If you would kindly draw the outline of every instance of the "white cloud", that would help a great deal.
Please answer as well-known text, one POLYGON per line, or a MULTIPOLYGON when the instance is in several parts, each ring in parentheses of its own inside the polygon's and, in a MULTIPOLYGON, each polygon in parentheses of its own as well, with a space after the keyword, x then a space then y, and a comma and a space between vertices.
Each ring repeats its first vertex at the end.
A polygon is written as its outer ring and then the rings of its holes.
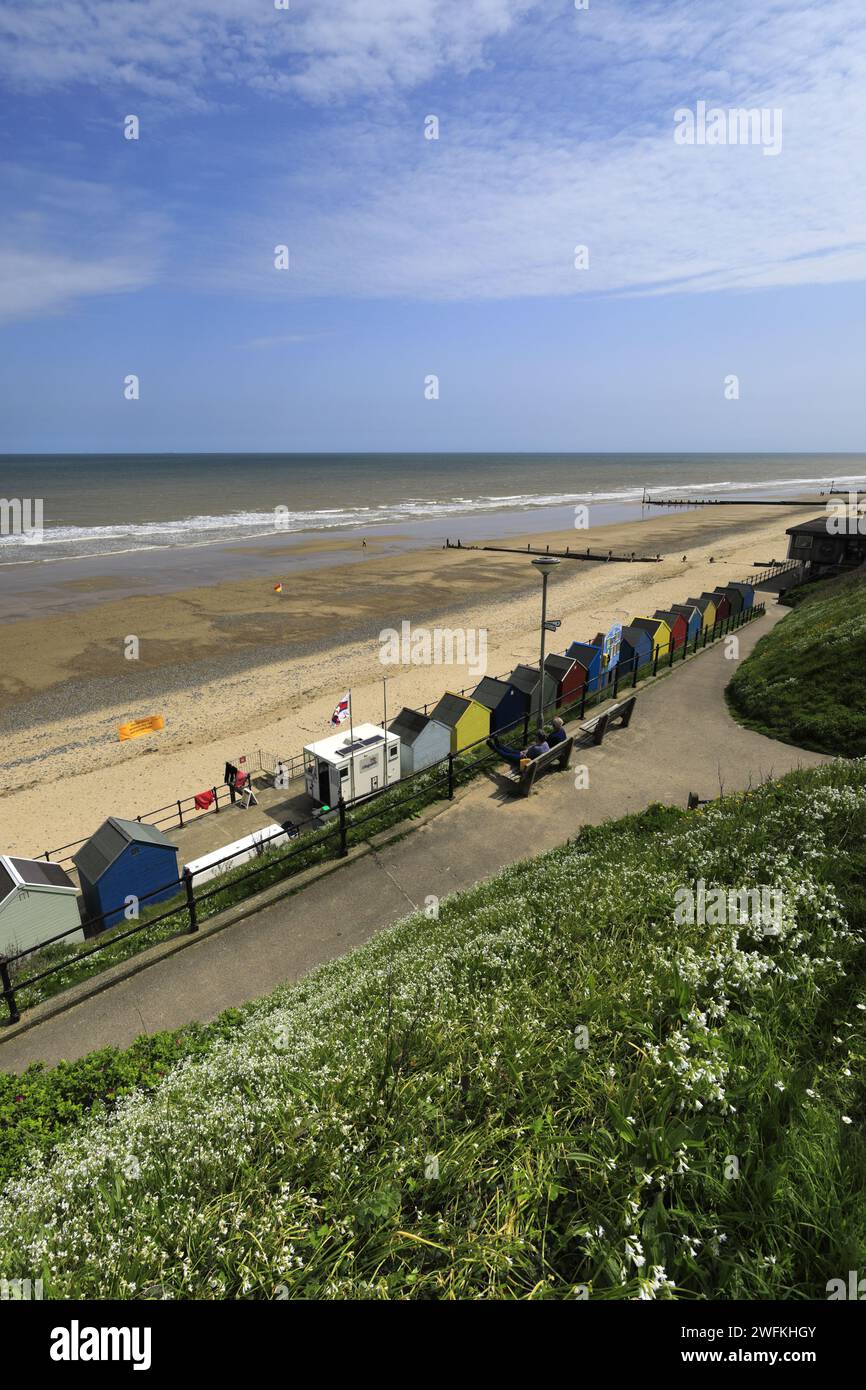
POLYGON ((289 11, 275 9, 271 0, 138 0, 135 4, 106 0, 9 0, 0 16, 0 70, 20 85, 37 88, 83 83, 97 85, 120 84, 153 96, 196 105, 218 98, 221 88, 250 87, 276 91, 292 90, 315 101, 413 86, 448 65, 464 72, 481 62, 486 41, 506 33, 516 20, 541 0, 328 0, 292 0, 289 11))
POLYGON ((86 260, 73 258, 51 251, 36 253, 0 246, 0 321, 34 317, 60 311, 82 297, 139 290, 151 282, 152 276, 149 269, 123 258, 86 260))

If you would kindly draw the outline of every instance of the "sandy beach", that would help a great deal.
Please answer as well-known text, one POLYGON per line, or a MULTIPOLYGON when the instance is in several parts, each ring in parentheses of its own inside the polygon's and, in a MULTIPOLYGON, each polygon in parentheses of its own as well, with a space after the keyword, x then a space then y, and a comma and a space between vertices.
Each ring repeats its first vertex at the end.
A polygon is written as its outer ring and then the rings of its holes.
MULTIPOLYGON (((462 665, 382 666, 379 632, 402 624, 487 630, 487 674, 507 673, 520 660, 537 661, 540 583, 524 557, 486 552, 433 548, 390 555, 373 539, 360 560, 297 572, 279 595, 261 575, 168 594, 131 596, 84 605, 72 612, 0 625, 5 656, 0 681, 0 716, 5 737, 5 786, 0 801, 0 845, 4 851, 36 855, 88 835, 109 813, 134 818, 221 781, 224 761, 260 748, 288 755, 329 732, 333 705, 351 686, 355 721, 383 719, 383 675, 389 718, 403 705, 433 703, 444 690, 474 685, 480 677, 462 665), (117 739, 118 724, 156 712, 165 715, 165 731, 125 744, 117 739), (123 655, 130 635, 140 640, 139 660, 123 655)), ((547 649, 563 651, 569 643, 729 580, 747 577, 755 562, 785 557, 785 527, 812 514, 798 507, 730 507, 692 510, 578 532, 525 535, 517 542, 663 556, 660 564, 563 562, 550 582, 549 610, 563 622, 547 649)))

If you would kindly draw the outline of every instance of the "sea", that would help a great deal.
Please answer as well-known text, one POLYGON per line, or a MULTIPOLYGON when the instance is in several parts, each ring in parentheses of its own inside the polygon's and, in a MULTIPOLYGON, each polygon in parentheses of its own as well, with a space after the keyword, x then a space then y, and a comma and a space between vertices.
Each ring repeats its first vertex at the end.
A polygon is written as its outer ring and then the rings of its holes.
POLYGON ((495 537, 570 527, 576 504, 590 506, 595 525, 639 515, 645 497, 776 497, 866 486, 866 454, 712 454, 528 453, 301 454, 244 454, 0 455, 0 499, 31 500, 31 522, 40 503, 39 536, 16 533, 0 514, 0 566, 35 565, 152 552, 226 545, 275 535, 275 516, 282 536, 325 537, 350 531, 427 543, 495 537))

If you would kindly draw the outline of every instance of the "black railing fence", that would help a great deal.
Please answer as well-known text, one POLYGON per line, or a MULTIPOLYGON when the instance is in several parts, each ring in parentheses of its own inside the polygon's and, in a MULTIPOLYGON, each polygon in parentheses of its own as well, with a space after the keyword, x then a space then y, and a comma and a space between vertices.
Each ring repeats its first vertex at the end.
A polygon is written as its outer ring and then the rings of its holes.
MULTIPOLYGON (((306 856, 309 864, 347 856, 353 831, 381 818, 382 797, 391 798, 384 810, 404 809, 422 797, 427 803, 441 796, 453 799, 457 787, 499 756, 490 743, 491 736, 501 745, 517 748, 527 745, 530 730, 540 719, 534 708, 508 726, 500 728, 430 766, 346 804, 342 801, 328 813, 316 815, 295 825, 300 833, 287 849, 268 849, 267 840, 255 850, 265 861, 211 887, 195 889, 195 875, 187 868, 176 878, 138 897, 135 911, 140 914, 141 904, 171 892, 166 910, 119 932, 112 930, 110 936, 25 978, 18 977, 22 961, 83 930, 86 939, 97 937, 109 919, 129 911, 126 902, 13 955, 0 956, 0 991, 7 1004, 10 1023, 19 1022, 20 1014, 16 996, 73 965, 182 913, 186 924, 165 940, 197 931, 202 908, 239 884, 249 883, 284 866, 276 881, 289 876, 306 856), (310 858, 320 846, 325 850, 318 858, 310 858)), ((541 719, 558 713, 564 720, 583 719, 589 709, 636 687, 639 682, 691 656, 767 611, 763 602, 727 618, 683 641, 656 646, 650 659, 640 663, 636 656, 595 677, 592 690, 586 685, 569 705, 550 701, 542 706, 541 719)), ((237 849, 207 866, 209 871, 238 857, 237 849)), ((404 817, 395 815, 392 825, 404 817)))

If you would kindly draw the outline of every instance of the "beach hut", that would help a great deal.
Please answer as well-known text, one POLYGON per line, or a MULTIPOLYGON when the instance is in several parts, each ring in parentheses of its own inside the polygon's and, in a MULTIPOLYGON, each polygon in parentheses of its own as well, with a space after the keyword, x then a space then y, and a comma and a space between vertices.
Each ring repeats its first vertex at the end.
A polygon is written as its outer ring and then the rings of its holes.
POLYGON ((389 726, 390 732, 400 738, 399 751, 401 776, 405 778, 448 757, 451 746, 451 730, 428 716, 404 707, 389 726))
POLYGON ((304 746, 305 784, 307 795, 320 806, 336 807, 341 798, 347 803, 399 781, 401 776, 400 740, 396 733, 383 730, 372 723, 363 723, 351 729, 304 746))
POLYGON ((724 591, 717 590, 703 596, 710 598, 715 604, 715 620, 716 624, 720 624, 730 616, 731 610, 730 600, 724 591))
POLYGON ((541 692, 539 668, 526 665, 517 665, 509 677, 510 682, 522 696, 524 701, 524 711, 529 713, 531 721, 537 724, 554 715, 556 706, 556 683, 551 674, 545 672, 543 696, 541 692))
POLYGON ((598 633, 591 644, 600 648, 602 653, 600 670, 602 679, 602 684, 606 684, 612 677, 612 672, 619 659, 621 642, 622 624, 615 624, 605 633, 598 633))
POLYGON ((681 650, 688 637, 688 625, 685 617, 671 610, 656 610, 653 616, 666 622, 670 630, 671 636, 671 646, 674 652, 681 650))
POLYGON ((492 733, 505 732, 516 730, 522 731, 526 702, 523 693, 509 681, 505 681, 486 676, 472 693, 472 698, 490 711, 490 729, 492 733))
POLYGON ((585 679, 584 683, 587 693, 591 694, 599 689, 602 681, 602 648, 593 644, 577 642, 572 642, 565 654, 577 662, 583 669, 585 673, 585 679))
POLYGON ((556 708, 561 709, 573 705, 578 701, 586 679, 586 672, 573 658, 552 653, 545 656, 545 671, 556 683, 556 708))
POLYGON ((743 597, 743 608, 745 612, 754 606, 755 591, 752 585, 742 582, 733 582, 727 586, 730 589, 736 589, 740 591, 743 597))
POLYGON ((158 828, 137 822, 109 817, 95 833, 73 856, 84 900, 86 920, 104 918, 88 927, 87 935, 92 935, 123 920, 128 898, 141 899, 141 911, 147 911, 154 905, 171 897, 179 891, 178 879, 177 848, 158 828))
POLYGON ((632 619, 632 626, 642 627, 650 633, 653 643, 653 656, 657 653, 660 658, 667 657, 671 642, 671 634, 669 624, 663 619, 658 618, 636 617, 632 619))
POLYGON ((53 863, 0 855, 0 953, 12 956, 23 950, 37 945, 73 928, 77 929, 64 938, 64 942, 84 941, 78 905, 78 890, 62 868, 53 863))
POLYGON ((715 592, 725 595, 728 599, 730 607, 730 616, 737 616, 743 611, 744 603, 742 592, 736 587, 732 585, 718 586, 715 592))
POLYGON ((716 604, 709 594, 703 594, 695 598, 687 598, 687 604, 698 608, 702 616, 702 630, 712 629, 716 620, 716 604))
POLYGON ((431 717, 449 728, 451 732, 451 752, 456 753, 487 738, 490 733, 491 711, 473 698, 461 696, 452 692, 446 692, 432 711, 431 717))
POLYGON ((619 664, 621 678, 627 675, 632 676, 636 670, 652 663, 653 657, 653 637, 645 628, 626 625, 622 629, 619 664))
POLYGON ((703 621, 701 612, 696 606, 685 604, 672 604, 671 612, 682 616, 687 622, 687 640, 692 643, 702 630, 703 621))

